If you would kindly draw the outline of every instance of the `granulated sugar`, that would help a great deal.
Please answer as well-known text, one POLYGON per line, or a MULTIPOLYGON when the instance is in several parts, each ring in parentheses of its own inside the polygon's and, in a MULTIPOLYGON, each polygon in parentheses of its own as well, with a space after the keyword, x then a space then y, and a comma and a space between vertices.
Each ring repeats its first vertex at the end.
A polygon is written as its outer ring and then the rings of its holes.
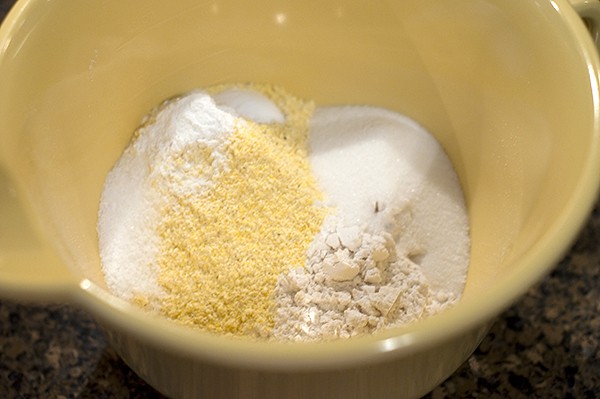
POLYGON ((385 109, 363 106, 335 106, 317 108, 311 122, 310 147, 311 168, 328 199, 327 205, 336 207, 343 224, 354 225, 378 234, 383 231, 391 234, 396 242, 398 254, 409 258, 418 263, 428 282, 434 290, 447 290, 458 299, 464 288, 469 260, 470 243, 467 212, 460 183, 452 165, 440 144, 422 127, 409 118, 385 109))
POLYGON ((99 213, 100 250, 107 283, 116 295, 183 324, 214 333, 302 341, 350 337, 406 324, 436 313, 456 303, 463 291, 469 256, 468 222, 460 186, 451 164, 436 140, 414 122, 391 111, 370 107, 323 107, 312 113, 312 104, 297 99, 280 89, 264 85, 231 85, 208 88, 167 102, 149 116, 107 178, 99 213))

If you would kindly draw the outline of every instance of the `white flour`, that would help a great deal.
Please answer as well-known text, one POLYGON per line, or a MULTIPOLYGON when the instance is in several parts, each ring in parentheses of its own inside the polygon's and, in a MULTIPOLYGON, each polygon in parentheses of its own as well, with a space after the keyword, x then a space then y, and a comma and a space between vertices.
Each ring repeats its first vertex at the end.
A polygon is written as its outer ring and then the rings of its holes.
POLYGON ((220 150, 224 144, 228 134, 234 130, 234 116, 219 109, 208 94, 195 92, 184 97, 167 103, 141 128, 136 140, 127 148, 107 177, 100 204, 98 228, 100 253, 107 286, 119 297, 129 300, 137 293, 160 294, 161 290, 156 281, 157 269, 155 261, 158 245, 155 227, 159 220, 161 207, 166 206, 161 191, 171 190, 192 195, 206 188, 211 176, 226 168, 226 157, 220 150), (202 152, 208 148, 211 152, 213 161, 200 168, 196 167, 203 158, 202 152), (194 158, 187 162, 180 162, 187 158, 194 158))

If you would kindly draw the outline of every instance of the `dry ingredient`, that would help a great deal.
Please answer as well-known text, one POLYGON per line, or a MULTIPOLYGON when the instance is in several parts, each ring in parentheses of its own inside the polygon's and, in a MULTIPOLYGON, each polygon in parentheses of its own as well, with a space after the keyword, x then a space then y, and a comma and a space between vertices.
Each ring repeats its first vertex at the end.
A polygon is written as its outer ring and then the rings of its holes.
POLYGON ((331 225, 332 229, 324 229, 311 245, 306 268, 295 269, 281 276, 276 289, 278 308, 273 336, 280 339, 307 340, 345 338, 372 332, 385 327, 398 326, 412 322, 425 315, 431 314, 442 309, 430 310, 432 303, 425 278, 417 266, 407 258, 397 257, 394 242, 390 234, 373 235, 350 228, 331 225), (344 237, 351 237, 348 243, 344 237))
MULTIPOLYGON (((101 207, 100 237, 116 228, 142 222, 153 237, 145 247, 135 247, 122 242, 106 241, 102 251, 105 272, 109 285, 119 295, 186 325, 199 327, 211 332, 260 336, 268 335, 273 326, 273 289, 280 274, 289 268, 303 265, 306 249, 321 226, 327 209, 317 204, 321 194, 311 173, 307 157, 307 134, 312 105, 286 95, 276 88, 261 87, 273 100, 252 91, 251 100, 261 99, 264 106, 249 109, 251 116, 261 120, 277 119, 279 110, 287 115, 283 123, 265 124, 236 116, 239 103, 229 104, 221 109, 207 93, 197 92, 164 104, 142 128, 115 168, 110 173, 102 202, 127 198, 128 191, 114 192, 115 182, 132 174, 141 157, 149 171, 139 190, 146 194, 146 206, 152 219, 134 220, 116 219, 108 207, 101 207), (152 253, 152 266, 144 271, 144 264, 128 265, 136 274, 124 270, 119 257, 128 251, 152 253), (154 280, 159 289, 150 292, 138 290, 137 282, 143 279, 154 280)), ((246 97, 248 90, 225 90, 216 98, 219 102, 228 96, 238 99, 246 97)))
POLYGON ((469 258, 468 221, 459 182, 450 162, 441 147, 431 135, 410 119, 384 109, 364 106, 334 106, 317 108, 311 121, 310 148, 311 168, 327 197, 326 204, 336 209, 336 213, 328 217, 321 231, 309 248, 306 267, 293 270, 281 276, 276 291, 278 307, 274 336, 282 339, 305 340, 344 338, 407 324, 439 312, 456 303, 464 287, 469 258))
POLYGON ((378 234, 383 231, 392 234, 400 256, 407 257, 418 264, 433 291, 445 290, 458 299, 463 291, 469 260, 470 244, 467 213, 461 186, 452 164, 437 140, 422 127, 407 117, 385 109, 366 106, 331 106, 316 108, 311 122, 309 144, 311 169, 325 192, 328 205, 336 208, 344 223, 361 227, 378 234))
POLYGON ((412 322, 453 305, 462 293, 468 261, 468 223, 459 183, 448 159, 433 138, 415 123, 392 112, 370 107, 323 107, 313 112, 313 106, 269 85, 250 84, 213 87, 164 102, 146 119, 107 178, 101 200, 98 227, 102 262, 107 284, 116 295, 186 325, 214 333, 299 341, 350 337, 412 322))

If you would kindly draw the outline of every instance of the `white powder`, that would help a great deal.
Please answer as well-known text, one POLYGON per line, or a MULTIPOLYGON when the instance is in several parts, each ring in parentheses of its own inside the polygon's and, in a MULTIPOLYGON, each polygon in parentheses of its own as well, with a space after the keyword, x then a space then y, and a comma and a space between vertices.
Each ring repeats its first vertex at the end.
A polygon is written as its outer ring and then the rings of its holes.
POLYGON ((262 94, 252 90, 233 87, 226 89, 215 94, 213 98, 216 104, 242 117, 250 119, 258 123, 284 123, 285 117, 279 108, 268 98, 262 94))
POLYGON ((356 225, 373 232, 384 231, 393 235, 399 255, 409 257, 419 264, 429 284, 436 289, 444 288, 459 297, 464 288, 469 260, 470 243, 466 207, 458 178, 449 159, 435 138, 409 118, 387 110, 362 106, 319 107, 312 118, 310 141, 310 161, 314 174, 329 198, 329 204, 339 208, 339 216, 345 225, 356 225))
POLYGON ((164 197, 159 194, 169 190, 183 194, 194 194, 206 189, 213 176, 226 168, 226 157, 221 150, 229 133, 234 129, 235 117, 217 107, 211 97, 201 92, 193 92, 186 96, 164 104, 139 131, 135 140, 126 149, 107 177, 100 204, 98 227, 100 255, 107 285, 119 297, 129 300, 137 293, 160 294, 161 290, 156 281, 158 271, 155 261, 158 248, 156 229, 164 202, 164 197), (209 163, 203 153, 208 149, 212 157, 209 163))
MULTIPOLYGON (((317 108, 311 122, 309 158, 312 170, 327 198, 325 203, 338 211, 328 218, 308 250, 305 268, 295 269, 281 276, 274 292, 276 307, 274 338, 288 340, 309 340, 347 337, 405 324, 444 309, 458 301, 464 287, 469 258, 468 220, 459 182, 450 162, 436 140, 413 121, 390 111, 371 107, 342 106, 317 108)), ((282 123, 286 117, 271 100, 260 93, 246 89, 230 88, 211 96, 201 92, 194 92, 165 104, 153 113, 107 177, 101 201, 98 226, 101 256, 107 284, 116 295, 130 301, 136 294, 161 295, 163 290, 156 281, 158 272, 155 258, 160 244, 155 229, 166 201, 161 193, 173 192, 183 196, 195 195, 207 189, 216 176, 227 169, 225 147, 228 136, 245 117, 261 123, 282 123)))
POLYGON ((370 333, 380 329, 403 325, 437 312, 453 303, 449 295, 431 292, 425 279, 418 266, 405 257, 398 257, 395 249, 396 245, 390 234, 373 235, 354 227, 341 227, 338 217, 331 217, 325 224, 324 228, 314 240, 308 252, 307 268, 295 269, 280 277, 276 290, 277 304, 276 325, 272 335, 278 339, 303 341, 308 340, 343 338, 370 333))

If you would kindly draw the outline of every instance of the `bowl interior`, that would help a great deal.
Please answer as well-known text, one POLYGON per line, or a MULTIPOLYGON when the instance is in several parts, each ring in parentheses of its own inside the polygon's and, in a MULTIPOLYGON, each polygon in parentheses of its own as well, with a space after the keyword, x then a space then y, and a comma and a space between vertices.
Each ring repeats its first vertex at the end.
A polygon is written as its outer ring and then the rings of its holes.
POLYGON ((455 310, 458 321, 474 310, 490 314, 519 294, 548 269, 572 239, 588 208, 597 186, 598 146, 596 81, 589 69, 591 40, 582 47, 577 44, 586 32, 575 14, 559 1, 556 9, 545 2, 456 1, 452 2, 413 0, 380 2, 376 5, 361 1, 275 2, 130 0, 126 2, 51 2, 35 1, 21 2, 3 28, 0 44, 0 154, 5 172, 15 178, 31 198, 38 219, 61 250, 72 272, 104 288, 98 255, 96 225, 98 203, 105 176, 122 151, 145 112, 166 98, 196 88, 223 82, 271 82, 319 104, 369 104, 393 109, 417 120, 441 141, 458 171, 466 197, 471 222, 472 256, 464 299, 455 310))

